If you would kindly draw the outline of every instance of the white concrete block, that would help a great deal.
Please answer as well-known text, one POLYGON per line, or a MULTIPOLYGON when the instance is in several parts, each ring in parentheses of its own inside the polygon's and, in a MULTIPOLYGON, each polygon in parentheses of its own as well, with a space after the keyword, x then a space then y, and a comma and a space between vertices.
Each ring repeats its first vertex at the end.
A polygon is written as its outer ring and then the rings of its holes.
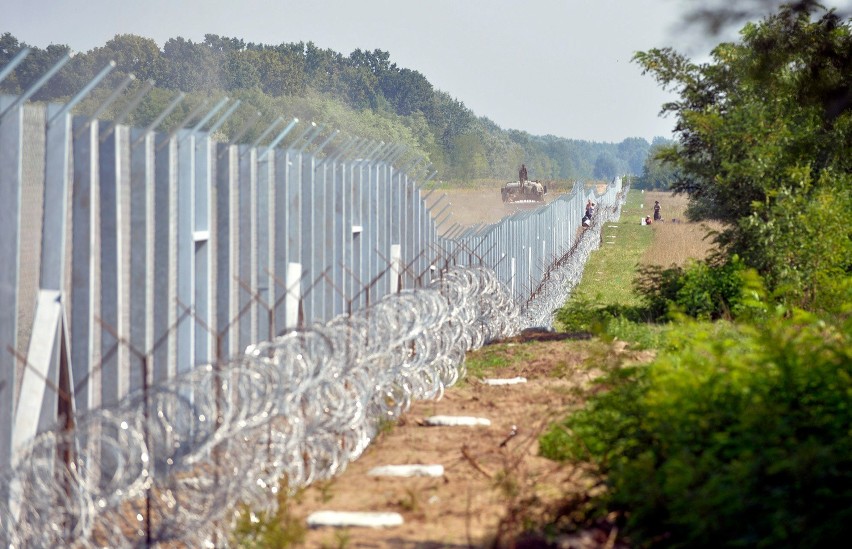
POLYGON ((485 418, 480 418, 468 416, 447 416, 437 415, 426 418, 425 423, 430 426, 490 426, 491 424, 490 420, 485 418))
POLYGON ((513 377, 515 378, 493 379, 483 379, 482 383, 486 385, 494 386, 509 385, 526 383, 527 379, 524 377, 513 377))
POLYGON ((444 473, 444 469, 443 465, 437 464, 432 464, 428 465, 422 464, 412 464, 408 465, 388 465, 376 467, 367 472, 369 476, 407 477, 423 476, 426 477, 442 477, 444 473))
POLYGON ((378 528, 399 526, 404 523, 403 517, 399 513, 385 512, 352 512, 330 511, 317 511, 308 516, 307 521, 307 525, 312 528, 328 526, 331 527, 367 527, 378 528))

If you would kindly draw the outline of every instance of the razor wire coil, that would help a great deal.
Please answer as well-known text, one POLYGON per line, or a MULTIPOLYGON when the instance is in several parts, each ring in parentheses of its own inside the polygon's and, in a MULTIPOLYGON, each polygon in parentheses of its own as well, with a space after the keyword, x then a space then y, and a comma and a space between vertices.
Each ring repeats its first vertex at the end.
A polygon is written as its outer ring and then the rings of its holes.
POLYGON ((519 311, 493 271, 479 267, 458 267, 445 272, 427 287, 393 294, 363 310, 250 346, 243 355, 226 363, 204 365, 125 398, 114 406, 80 415, 72 428, 57 428, 38 435, 20 455, 15 466, 0 472, 0 482, 9 487, 14 504, 0 508, 0 527, 14 547, 65 545, 76 547, 131 547, 146 543, 178 542, 201 545, 214 537, 225 544, 227 537, 220 522, 239 503, 262 507, 270 505, 269 497, 283 477, 290 491, 339 473, 363 452, 384 421, 394 421, 409 408, 412 400, 438 398, 464 374, 464 354, 491 340, 517 333, 521 325, 519 311))

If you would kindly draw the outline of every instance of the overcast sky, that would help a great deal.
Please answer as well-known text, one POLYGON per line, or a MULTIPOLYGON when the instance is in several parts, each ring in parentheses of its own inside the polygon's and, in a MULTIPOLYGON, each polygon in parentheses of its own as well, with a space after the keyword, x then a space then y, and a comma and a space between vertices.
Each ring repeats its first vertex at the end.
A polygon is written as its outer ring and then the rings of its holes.
POLYGON ((618 142, 628 137, 670 137, 674 120, 657 116, 662 104, 671 98, 630 59, 636 51, 671 45, 692 57, 700 57, 708 47, 696 28, 687 33, 680 24, 688 0, 23 0, 0 0, 0 33, 9 32, 30 45, 68 44, 74 51, 88 51, 118 34, 131 33, 154 39, 161 47, 167 39, 179 36, 200 42, 207 32, 267 44, 304 41, 348 55, 354 48, 387 50, 396 65, 419 71, 435 86, 461 101, 479 116, 485 116, 504 128, 520 129, 530 133, 596 141, 618 142))

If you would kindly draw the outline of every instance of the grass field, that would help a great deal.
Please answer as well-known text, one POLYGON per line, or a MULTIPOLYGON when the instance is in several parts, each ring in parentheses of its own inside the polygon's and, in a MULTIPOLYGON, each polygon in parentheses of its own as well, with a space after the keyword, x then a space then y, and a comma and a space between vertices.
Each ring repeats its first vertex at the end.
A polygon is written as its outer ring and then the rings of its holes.
POLYGON ((593 252, 585 268, 582 280, 572 294, 572 298, 578 298, 599 303, 603 305, 614 303, 629 305, 635 304, 637 299, 632 290, 632 283, 637 266, 646 250, 652 245, 654 233, 653 226, 641 226, 640 221, 647 208, 643 207, 643 194, 637 191, 630 191, 618 222, 606 223, 602 229, 602 244, 600 250, 593 252))
POLYGON ((682 265, 691 259, 703 259, 712 248, 712 240, 704 237, 709 233, 720 228, 719 224, 692 223, 685 221, 686 198, 665 192, 645 192, 630 190, 619 221, 605 224, 602 230, 602 247, 593 253, 586 266, 582 280, 572 294, 572 298, 589 300, 602 304, 637 305, 638 296, 633 292, 633 282, 639 266, 656 265, 667 267, 674 265, 682 265), (654 200, 661 202, 663 221, 647 226, 640 224, 645 215, 652 215, 654 200))

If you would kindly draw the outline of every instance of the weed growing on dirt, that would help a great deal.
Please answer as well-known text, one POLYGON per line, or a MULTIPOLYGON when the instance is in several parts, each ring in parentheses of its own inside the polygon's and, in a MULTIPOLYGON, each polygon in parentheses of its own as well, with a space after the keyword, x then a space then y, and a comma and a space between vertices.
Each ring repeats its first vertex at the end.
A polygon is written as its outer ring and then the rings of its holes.
POLYGON ((390 418, 383 417, 378 420, 377 429, 375 438, 378 438, 391 432, 396 424, 396 421, 390 418))
POLYGON ((324 503, 330 502, 334 495, 332 491, 334 484, 333 479, 317 481, 314 484, 320 495, 320 500, 324 503))
POLYGON ((304 541, 306 533, 306 527, 301 517, 297 517, 293 512, 293 505, 299 496, 291 496, 286 488, 286 483, 281 483, 285 486, 280 486, 276 495, 277 509, 273 512, 260 511, 256 512, 244 505, 239 507, 231 536, 232 546, 248 549, 284 548, 297 546, 304 541))
POLYGON ((321 545, 322 549, 345 549, 349 546, 351 539, 351 535, 348 529, 344 528, 334 532, 332 541, 321 545))
POLYGON ((547 375, 551 378, 558 379, 564 378, 569 376, 574 371, 575 367, 567 362, 561 361, 554 365, 554 366, 547 375))
POLYGON ((414 487, 405 487, 405 495, 398 502, 399 507, 404 511, 412 513, 420 512, 422 506, 420 502, 420 497, 419 490, 414 487))
POLYGON ((489 375, 493 375, 503 369, 511 367, 516 364, 529 361, 533 356, 530 350, 526 348, 521 344, 511 343, 501 343, 485 346, 478 350, 468 353, 465 358, 465 364, 467 371, 466 379, 481 379, 489 375))

